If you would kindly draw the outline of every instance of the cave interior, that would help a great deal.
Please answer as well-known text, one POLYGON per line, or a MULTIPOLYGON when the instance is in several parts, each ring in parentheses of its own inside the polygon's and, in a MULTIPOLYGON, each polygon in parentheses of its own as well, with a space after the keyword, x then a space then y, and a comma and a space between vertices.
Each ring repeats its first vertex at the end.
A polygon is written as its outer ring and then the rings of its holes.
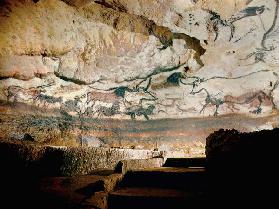
POLYGON ((157 208, 161 209, 255 207, 271 208, 278 204, 276 194, 278 174, 276 167, 278 162, 277 147, 279 136, 279 0, 71 0, 0 0, 0 160, 1 170, 0 178, 1 208, 80 209, 152 209, 157 208))

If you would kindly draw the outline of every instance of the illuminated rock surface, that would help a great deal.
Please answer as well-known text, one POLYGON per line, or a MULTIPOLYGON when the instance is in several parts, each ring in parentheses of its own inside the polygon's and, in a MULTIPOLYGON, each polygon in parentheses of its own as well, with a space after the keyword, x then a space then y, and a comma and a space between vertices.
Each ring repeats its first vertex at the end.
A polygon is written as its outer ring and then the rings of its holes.
POLYGON ((1 3, 0 16, 0 66, 1 138, 21 138, 27 133, 37 142, 58 145, 78 146, 83 139, 93 138, 100 141, 98 146, 132 148, 143 148, 165 150, 182 150, 186 153, 203 154, 206 136, 213 131, 222 128, 235 128, 242 131, 252 131, 260 129, 270 129, 278 126, 279 79, 278 75, 279 57, 278 15, 279 3, 275 0, 230 1, 180 0, 147 1, 143 0, 94 0, 41 0, 37 1, 25 0, 6 0, 1 3))

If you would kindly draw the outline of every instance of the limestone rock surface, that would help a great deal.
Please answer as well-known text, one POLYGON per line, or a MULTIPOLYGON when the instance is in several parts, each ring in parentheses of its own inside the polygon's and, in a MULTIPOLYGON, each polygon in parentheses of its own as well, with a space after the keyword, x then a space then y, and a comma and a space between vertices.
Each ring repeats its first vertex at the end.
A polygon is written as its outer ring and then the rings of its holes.
MULTIPOLYGON (((1 135, 5 138, 19 130, 24 133, 36 133, 37 138, 43 138, 48 129, 50 133, 46 140, 60 139, 73 134, 72 142, 87 136, 93 136, 105 141, 112 136, 102 126, 107 123, 98 121, 144 121, 151 120, 160 122, 171 119, 180 120, 226 117, 239 114, 245 118, 256 118, 261 121, 258 127, 244 126, 245 130, 272 128, 277 124, 279 93, 278 85, 279 47, 278 20, 279 4, 278 0, 228 0, 224 1, 212 0, 95 0, 3 0, 0 9, 0 92, 2 125, 6 131, 1 135), (20 111, 27 116, 20 124, 10 113, 20 111), (34 118, 51 114, 51 123, 42 123, 34 118), (90 121, 98 124, 94 133, 85 129, 90 121), (10 117, 9 121, 14 121, 14 128, 10 128, 3 121, 10 117), (38 124, 42 129, 37 129, 38 124), (274 119, 266 121, 270 117, 274 119)), ((163 136, 151 142, 154 146, 163 147, 160 143, 167 138, 163 136)), ((195 143, 205 145, 204 133, 200 133, 195 143)), ((232 117, 229 128, 237 128, 239 122, 232 117)), ((112 127, 115 138, 127 139, 119 136, 119 130, 112 127)), ((174 140, 180 139, 178 131, 173 136, 174 140)), ((210 122, 207 129, 217 130, 210 122)), ((138 135, 134 129, 126 135, 138 135)), ((194 134, 189 134, 192 141, 194 134)))

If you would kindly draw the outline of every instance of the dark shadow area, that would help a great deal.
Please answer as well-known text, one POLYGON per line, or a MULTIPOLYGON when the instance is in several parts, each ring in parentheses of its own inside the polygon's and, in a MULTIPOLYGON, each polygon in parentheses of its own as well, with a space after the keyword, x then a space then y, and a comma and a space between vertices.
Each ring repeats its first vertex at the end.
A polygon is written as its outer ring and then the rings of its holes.
POLYGON ((207 138, 206 147, 207 169, 209 180, 209 187, 208 198, 212 204, 221 206, 221 203, 225 203, 225 206, 230 206, 240 207, 247 206, 250 208, 253 206, 264 206, 264 208, 272 208, 269 206, 278 207, 277 196, 276 190, 278 182, 278 172, 276 166, 278 163, 278 151, 279 129, 275 129, 273 130, 267 130, 249 133, 240 133, 235 130, 220 130, 212 134, 207 138))
MULTIPOLYGON (((240 208, 244 207, 251 208, 260 206, 264 208, 276 208, 278 203, 276 190, 278 182, 278 172, 276 168, 278 156, 277 152, 279 135, 279 128, 274 130, 249 133, 240 133, 235 130, 219 130, 207 137, 206 158, 178 159, 166 159, 165 167, 128 171, 116 189, 107 193, 107 198, 100 198, 101 202, 108 200, 108 209, 125 208, 142 208, 146 209, 151 208, 202 208, 206 207, 223 208, 240 208)), ((74 209, 88 208, 88 200, 91 205, 90 198, 97 193, 105 190, 104 183, 104 178, 111 174, 115 175, 111 170, 91 172, 96 176, 54 177, 59 174, 59 166, 62 162, 63 157, 61 153, 54 153, 51 149, 38 152, 27 151, 25 146, 0 143, 1 183, 2 205, 7 204, 8 208, 74 209), (61 163, 57 158, 61 154, 61 163), (29 157, 26 153, 33 153, 29 157)))
POLYGON ((165 163, 164 166, 165 167, 205 167, 206 165, 206 163, 205 158, 201 157, 199 158, 168 158, 165 163))

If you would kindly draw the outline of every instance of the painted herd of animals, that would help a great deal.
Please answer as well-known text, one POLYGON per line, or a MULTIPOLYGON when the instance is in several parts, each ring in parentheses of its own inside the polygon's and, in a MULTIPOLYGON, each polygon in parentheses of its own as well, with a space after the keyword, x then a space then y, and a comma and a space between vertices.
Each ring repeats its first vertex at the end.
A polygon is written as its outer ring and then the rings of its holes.
MULTIPOLYGON (((63 97, 58 97, 46 95, 43 87, 37 88, 32 87, 27 89, 17 86, 9 86, 6 91, 7 93, 7 100, 10 102, 26 102, 40 107, 47 108, 58 107, 66 111, 94 117, 109 117, 121 114, 127 115, 133 120, 141 116, 142 116, 149 121, 151 115, 155 114, 155 109, 158 108, 157 112, 168 112, 160 109, 163 105, 167 109, 177 106, 178 111, 180 108, 176 102, 181 98, 165 98, 172 100, 171 104, 167 105, 160 102, 156 95, 151 85, 150 90, 147 88, 139 95, 144 96, 139 99, 137 104, 127 101, 125 96, 127 91, 140 93, 141 89, 130 89, 121 87, 122 90, 117 89, 105 91, 93 90, 87 92, 79 97, 77 96, 72 100, 63 101, 63 97)), ((253 92, 246 92, 239 96, 235 96, 228 94, 222 97, 212 94, 205 88, 200 86, 205 82, 215 79, 228 79, 235 80, 251 76, 251 72, 250 74, 235 78, 219 77, 217 76, 205 79, 200 77, 187 77, 186 74, 174 72, 163 81, 164 86, 168 85, 180 88, 183 86, 189 86, 189 94, 194 96, 197 95, 204 95, 202 106, 198 112, 202 113, 206 108, 213 107, 215 108, 213 115, 216 116, 220 113, 218 111, 220 107, 225 105, 229 112, 239 112, 238 105, 249 105, 250 113, 259 114, 262 112, 262 106, 270 106, 272 110, 277 109, 273 96, 273 92, 279 86, 279 78, 277 74, 273 72, 274 78, 269 84, 270 88, 265 90, 257 90, 253 92)), ((253 73, 255 74, 260 73, 263 71, 261 71, 253 73)), ((158 83, 156 88, 158 88, 158 83)))
MULTIPOLYGON (((59 108, 64 111, 73 112, 79 115, 84 115, 94 117, 111 117, 119 115, 125 115, 129 117, 133 120, 139 117, 149 120, 152 115, 162 113, 167 113, 169 108, 176 108, 178 112, 188 111, 180 107, 178 101, 182 98, 158 98, 156 92, 162 89, 173 88, 183 88, 188 90, 188 95, 202 97, 200 107, 192 107, 191 111, 196 110, 197 114, 201 114, 208 108, 213 108, 212 116, 217 116, 221 107, 226 109, 226 113, 236 113, 240 111, 239 107, 244 105, 248 106, 250 114, 261 114, 263 110, 263 106, 268 106, 273 110, 278 109, 274 100, 274 92, 277 88, 279 84, 279 78, 277 73, 271 70, 259 70, 251 73, 247 73, 237 77, 213 76, 209 78, 205 78, 198 76, 188 75, 189 69, 185 63, 171 68, 157 68, 151 71, 149 75, 136 77, 124 81, 127 83, 133 83, 133 85, 122 86, 106 89, 98 89, 90 88, 85 93, 70 100, 65 100, 62 96, 58 97, 48 95, 46 89, 50 86, 43 86, 27 88, 13 85, 6 88, 5 91, 6 97, 9 102, 22 102, 46 108, 59 108), (271 75, 271 79, 264 84, 268 88, 245 92, 239 95, 233 95, 229 92, 222 92, 221 96, 219 92, 213 92, 204 85, 208 82, 214 80, 227 80, 230 82, 236 82, 240 79, 246 79, 258 73, 265 73, 271 75), (136 103, 126 98, 129 93, 139 98, 136 103), (165 75, 165 80, 158 82, 154 82, 154 78, 160 75, 165 75), (162 102, 162 100, 170 100, 169 104, 162 102)), ((228 41, 232 41, 237 29, 235 25, 236 22, 248 17, 256 17, 261 18, 262 13, 270 12, 270 8, 260 4, 260 6, 249 6, 227 19, 222 19, 218 13, 208 10, 210 24, 208 24, 208 30, 212 31, 215 35, 213 42, 219 39, 219 32, 222 27, 226 27, 230 28, 230 34, 228 34, 228 41)), ((266 59, 269 53, 273 53, 277 47, 279 35, 279 26, 278 22, 279 4, 279 0, 275 0, 275 6, 272 25, 268 28, 264 27, 265 31, 261 41, 261 47, 250 53, 242 59, 247 60, 251 58, 254 60, 251 64, 261 62, 269 64, 266 59)))

